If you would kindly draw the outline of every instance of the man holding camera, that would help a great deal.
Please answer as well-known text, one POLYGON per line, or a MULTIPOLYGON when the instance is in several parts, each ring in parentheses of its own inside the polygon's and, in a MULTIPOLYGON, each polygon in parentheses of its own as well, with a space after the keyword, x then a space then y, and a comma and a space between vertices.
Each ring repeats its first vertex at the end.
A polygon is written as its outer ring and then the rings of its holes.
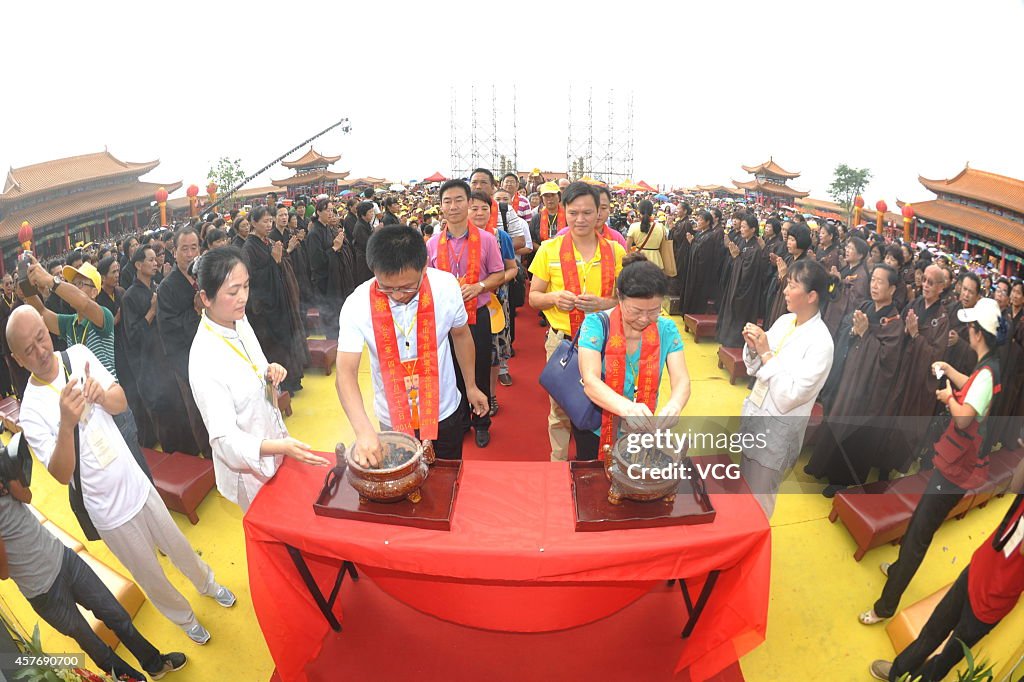
POLYGON ((82 504, 74 510, 90 539, 103 539, 158 609, 198 644, 205 644, 211 636, 198 621, 190 605, 168 580, 155 554, 159 547, 203 595, 216 599, 221 606, 230 607, 236 602, 233 594, 215 581, 211 568, 199 558, 175 524, 154 487, 132 453, 110 415, 123 413, 127 406, 124 392, 96 356, 83 344, 72 345, 64 355, 55 353, 43 319, 32 307, 22 305, 11 314, 6 329, 7 341, 17 362, 31 372, 20 414, 20 426, 36 457, 63 486, 74 482, 71 499, 82 504))
POLYGON ((186 656, 179 652, 163 654, 136 630, 129 615, 91 568, 74 552, 60 543, 25 506, 32 500, 31 489, 6 473, 0 486, 0 580, 12 579, 40 617, 61 633, 74 639, 101 670, 118 678, 125 675, 134 679, 144 679, 143 675, 120 657, 94 633, 77 606, 85 607, 109 627, 153 679, 161 679, 166 673, 181 669, 187 662, 186 656))

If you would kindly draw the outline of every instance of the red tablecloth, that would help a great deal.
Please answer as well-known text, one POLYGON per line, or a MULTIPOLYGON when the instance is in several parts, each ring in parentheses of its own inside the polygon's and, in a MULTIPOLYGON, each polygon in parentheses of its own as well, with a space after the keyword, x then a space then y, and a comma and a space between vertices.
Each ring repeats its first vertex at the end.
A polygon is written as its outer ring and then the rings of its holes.
POLYGON ((710 570, 722 572, 696 628, 686 644, 676 670, 689 667, 692 679, 701 680, 716 674, 763 641, 766 627, 770 571, 770 531, 764 514, 748 494, 711 494, 718 516, 713 524, 602 532, 575 533, 568 467, 565 463, 465 462, 451 532, 445 532, 319 517, 311 508, 326 470, 286 462, 273 481, 260 492, 244 519, 251 593, 258 619, 282 680, 305 680, 304 665, 316 657, 329 628, 289 558, 285 543, 300 549, 323 592, 328 593, 342 558, 356 563, 386 591, 415 608, 461 624, 493 629, 532 632, 571 627, 607 616, 643 595, 655 581, 676 578, 689 579, 693 598, 710 570))

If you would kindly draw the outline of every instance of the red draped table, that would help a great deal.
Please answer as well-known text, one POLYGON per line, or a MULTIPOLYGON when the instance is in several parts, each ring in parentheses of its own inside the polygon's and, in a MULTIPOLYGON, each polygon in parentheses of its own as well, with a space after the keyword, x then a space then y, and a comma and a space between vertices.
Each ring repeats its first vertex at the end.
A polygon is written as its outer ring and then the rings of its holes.
POLYGON ((659 581, 682 579, 691 584, 690 595, 710 576, 718 576, 698 623, 689 635, 675 670, 688 669, 692 680, 704 680, 720 672, 763 641, 766 627, 770 571, 770 529, 763 513, 750 494, 709 491, 718 516, 711 524, 599 532, 576 532, 567 463, 465 461, 450 532, 321 517, 314 514, 312 504, 322 485, 325 469, 303 466, 287 459, 275 478, 260 492, 244 519, 250 586, 255 612, 282 680, 306 680, 305 664, 317 658, 330 627, 289 555, 299 552, 323 593, 329 592, 343 561, 353 562, 387 594, 422 612, 465 626, 490 630, 532 633, 564 630, 605 618, 647 594, 659 581))

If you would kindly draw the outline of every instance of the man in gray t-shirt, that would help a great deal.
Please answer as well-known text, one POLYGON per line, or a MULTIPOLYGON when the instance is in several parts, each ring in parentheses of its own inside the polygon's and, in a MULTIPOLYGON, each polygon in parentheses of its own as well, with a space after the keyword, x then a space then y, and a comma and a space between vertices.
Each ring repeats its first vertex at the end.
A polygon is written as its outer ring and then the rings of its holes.
POLYGON ((40 617, 61 633, 74 639, 102 670, 117 678, 126 675, 134 679, 144 679, 143 675, 122 659, 94 633, 78 609, 78 604, 89 610, 113 631, 138 660, 147 673, 156 679, 185 665, 186 659, 183 653, 162 654, 136 630, 129 615, 88 565, 75 553, 60 543, 25 506, 31 501, 31 491, 16 481, 0 483, 0 579, 12 579, 40 617))

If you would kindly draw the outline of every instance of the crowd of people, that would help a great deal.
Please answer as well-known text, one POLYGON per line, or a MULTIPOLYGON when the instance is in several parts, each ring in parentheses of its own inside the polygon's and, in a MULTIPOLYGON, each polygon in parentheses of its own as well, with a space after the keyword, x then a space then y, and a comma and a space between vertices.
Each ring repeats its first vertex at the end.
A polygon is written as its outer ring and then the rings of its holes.
MULTIPOLYGON (((437 187, 400 193, 282 198, 268 194, 265 203, 71 252, 59 263, 30 263, 26 283, 3 277, 0 392, 20 398, 23 435, 54 478, 67 486, 82 529, 106 541, 160 611, 200 645, 211 638, 155 559, 160 548, 202 594, 229 608, 235 598, 181 536, 153 488, 140 448, 151 447, 213 458, 219 492, 245 511, 287 456, 312 467, 328 464, 288 432, 278 408, 280 394, 302 392, 309 311, 316 310, 325 338, 338 341, 336 388, 342 409, 356 433, 355 461, 373 467, 384 458, 378 431, 395 429, 430 440, 438 458, 461 459, 464 435, 472 430, 476 447, 486 448, 500 408, 496 386, 537 379, 515 372, 516 324, 542 325, 548 359, 567 343, 578 344, 581 393, 601 411, 598 422, 585 422, 573 405, 551 398, 547 426, 552 460, 590 459, 606 454, 626 429, 679 417, 690 397, 691 384, 678 325, 664 312, 717 314, 717 340, 741 350, 752 385, 742 411, 741 430, 774 430, 765 446, 743 452, 743 475, 770 518, 780 482, 798 461, 809 416, 819 401, 827 419, 804 471, 822 481, 825 494, 920 467, 934 469, 929 487, 948 494, 923 496, 877 603, 859 618, 866 626, 892 616, 946 512, 984 476, 989 451, 1017 445, 1024 408, 1024 282, 975 274, 969 264, 925 247, 884 239, 872 230, 753 204, 620 193, 600 184, 501 177, 483 168, 437 187), (364 348, 369 351, 376 426, 364 406, 357 373, 364 348), (659 388, 666 373, 671 393, 659 402, 659 388)), ((78 562, 25 529, 22 514, 0 525, 11 574, 44 620, 78 639, 99 667, 143 679, 140 673, 87 633, 74 604, 100 603, 112 613, 109 622, 152 678, 185 665, 183 653, 161 654, 126 622, 78 562), (36 545, 50 556, 43 575, 17 555, 36 545), (88 596, 68 586, 91 584, 88 596)), ((1024 588, 1024 554, 1002 551, 1024 531, 1019 497, 994 536, 999 552, 980 551, 927 637, 956 630, 970 646, 1006 615, 1024 588)), ((941 638, 872 671, 891 680, 906 670, 938 680, 960 659, 951 648, 924 662, 941 638)), ((31 497, 15 483, 1 505, 31 497)))

